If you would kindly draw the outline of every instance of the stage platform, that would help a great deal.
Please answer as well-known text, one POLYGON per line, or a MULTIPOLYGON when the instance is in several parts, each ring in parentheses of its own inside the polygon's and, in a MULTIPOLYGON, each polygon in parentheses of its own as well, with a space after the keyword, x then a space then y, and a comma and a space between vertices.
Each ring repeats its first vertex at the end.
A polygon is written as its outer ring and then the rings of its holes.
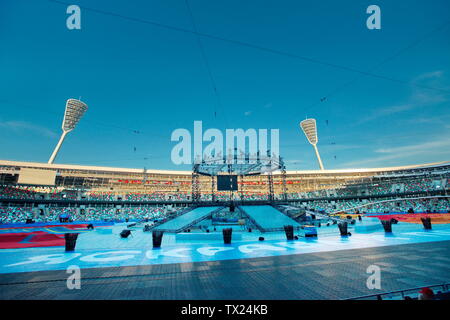
POLYGON ((214 211, 221 207, 198 207, 171 220, 155 228, 154 230, 161 230, 161 231, 174 233, 182 231, 185 228, 195 223, 199 222, 203 219, 207 217, 214 211))
POLYGON ((341 299, 448 282, 450 281, 450 241, 442 241, 367 248, 265 257, 259 258, 167 264, 120 267, 92 268, 82 270, 81 290, 70 290, 66 288, 67 274, 65 270, 18 273, 0 275, 0 299, 188 299, 216 299, 220 300, 247 299, 341 299), (366 271, 369 265, 378 265, 381 269, 381 290, 369 290, 366 285, 368 275, 366 271))
POLYGON ((273 207, 268 205, 263 206, 239 206, 253 221, 261 230, 261 231, 268 232, 276 230, 282 230, 285 225, 291 225, 295 227, 300 227, 301 225, 297 222, 273 207))

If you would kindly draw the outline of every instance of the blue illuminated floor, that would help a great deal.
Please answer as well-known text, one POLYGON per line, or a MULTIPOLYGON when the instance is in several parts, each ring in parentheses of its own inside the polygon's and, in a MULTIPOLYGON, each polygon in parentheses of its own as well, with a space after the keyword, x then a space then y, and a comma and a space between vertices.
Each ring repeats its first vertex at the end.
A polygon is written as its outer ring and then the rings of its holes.
POLYGON ((307 239, 301 238, 297 241, 286 241, 283 233, 262 234, 267 240, 263 242, 256 241, 261 234, 242 232, 242 241, 235 241, 230 245, 225 245, 220 241, 197 242, 193 241, 189 242, 177 243, 174 235, 164 234, 162 249, 152 249, 151 242, 151 233, 145 233, 140 229, 133 232, 133 236, 123 240, 118 236, 124 225, 117 225, 113 227, 110 234, 104 234, 96 230, 86 233, 80 234, 75 253, 65 253, 63 247, 43 248, 10 249, 0 250, 0 273, 10 273, 52 270, 63 270, 72 265, 82 268, 93 268, 125 266, 153 265, 192 262, 211 261, 304 254, 309 253, 391 246, 395 245, 450 240, 450 225, 434 225, 432 231, 424 231, 421 225, 405 224, 400 223, 393 226, 394 231, 393 235, 386 235, 381 231, 362 233, 354 233, 351 237, 343 238, 339 236, 335 226, 320 228, 318 239, 307 239))

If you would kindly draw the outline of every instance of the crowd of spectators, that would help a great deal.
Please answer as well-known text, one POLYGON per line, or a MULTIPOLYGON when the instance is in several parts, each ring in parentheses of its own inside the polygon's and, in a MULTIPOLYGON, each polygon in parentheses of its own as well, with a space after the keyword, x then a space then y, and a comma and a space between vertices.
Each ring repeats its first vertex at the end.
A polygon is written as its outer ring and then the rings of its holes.
POLYGON ((24 222, 28 219, 33 217, 33 212, 30 208, 14 207, 0 207, 0 222, 1 224, 8 223, 19 223, 24 222))
POLYGON ((46 199, 61 200, 68 199, 77 200, 77 192, 72 190, 63 190, 59 188, 55 187, 29 186, 0 186, 0 198, 7 199, 28 199, 35 200, 46 199))
POLYGON ((11 223, 25 223, 29 218, 35 222, 59 222, 61 217, 68 217, 70 221, 118 221, 133 220, 158 219, 165 218, 171 210, 166 207, 128 207, 117 209, 113 207, 80 209, 72 207, 50 207, 40 214, 40 210, 33 210, 32 208, 16 207, 0 207, 0 224, 11 223))
MULTIPOLYGON (((157 219, 165 218, 172 209, 166 206, 157 207, 155 206, 139 206, 135 207, 125 207, 118 209, 114 207, 90 207, 83 209, 72 207, 50 207, 44 210, 27 207, 0 207, 0 223, 13 223, 26 222, 27 219, 31 219, 37 222, 57 222, 61 216, 69 217, 71 221, 122 221, 127 219, 132 220, 157 219)), ((344 212, 353 213, 357 210, 361 213, 404 213, 412 211, 416 213, 445 213, 450 212, 450 205, 449 198, 402 199, 388 198, 380 198, 376 199, 328 201, 326 200, 306 201, 299 205, 303 208, 320 212, 331 213, 344 212)), ((265 196, 264 195, 248 195, 252 197, 265 196)), ((221 217, 219 212, 217 217, 221 217)))
POLYGON ((382 203, 375 203, 363 208, 363 211, 367 213, 399 212, 407 212, 412 209, 416 213, 423 213, 432 212, 430 213, 448 212, 450 209, 449 201, 444 199, 419 199, 417 200, 413 200, 393 201, 382 203))
POLYGON ((0 188, 0 196, 1 198, 10 199, 38 199, 37 197, 38 193, 34 190, 34 187, 15 187, 3 186, 1 187, 0 188))
MULTIPOLYGON (((6 186, 0 186, 0 199, 25 199, 38 200, 42 199, 59 200, 75 200, 79 199, 93 201, 113 201, 120 200, 136 202, 155 201, 187 201, 191 200, 191 192, 187 190, 174 192, 175 191, 143 192, 132 192, 122 193, 118 192, 88 191, 79 191, 67 189, 60 187, 30 186, 6 186)), ((378 196, 416 192, 424 192, 447 189, 450 189, 450 179, 444 180, 434 180, 430 178, 416 178, 402 181, 370 183, 358 186, 352 185, 335 188, 318 190, 306 192, 288 192, 287 197, 291 200, 300 199, 323 198, 336 198, 356 196, 378 196)), ((234 198, 240 200, 268 200, 268 195, 267 191, 262 192, 250 191, 234 192, 234 198)), ((230 192, 216 192, 215 199, 221 201, 226 201, 230 200, 230 192)), ((212 194, 209 192, 201 192, 201 201, 212 201, 212 194)), ((278 199, 282 199, 282 195, 278 193, 274 196, 278 199)))
POLYGON ((296 200, 297 199, 326 198, 334 198, 358 196, 378 196, 416 192, 426 192, 446 189, 450 189, 450 178, 443 185, 440 180, 435 180, 427 178, 422 178, 420 179, 411 179, 408 181, 403 182, 381 183, 371 183, 363 185, 355 186, 350 185, 332 189, 325 189, 307 192, 288 193, 288 199, 296 200))
POLYGON ((91 192, 87 194, 86 195, 87 200, 96 201, 112 201, 116 200, 115 194, 111 192, 91 192))
POLYGON ((127 193, 124 199, 127 201, 139 202, 148 201, 187 201, 191 198, 191 194, 186 192, 175 192, 177 193, 169 192, 165 193, 161 192, 153 192, 151 193, 127 193))
MULTIPOLYGON (((393 193, 397 192, 394 190, 393 192, 393 185, 391 184, 386 184, 388 183, 382 184, 381 184, 378 183, 370 185, 367 189, 367 194, 372 195, 384 195, 393 193)), ((404 184, 407 185, 407 183, 404 184)), ((425 191, 427 190, 422 190, 425 191)))
POLYGON ((431 179, 419 179, 421 180, 416 180, 404 185, 404 191, 407 192, 416 192, 425 190, 426 191, 430 190, 434 190, 436 186, 435 185, 431 179))
POLYGON ((319 212, 333 213, 334 212, 351 212, 357 210, 363 213, 382 213, 386 212, 395 213, 406 213, 412 209, 415 213, 428 213, 426 212, 447 213, 450 209, 450 203, 448 198, 409 199, 397 200, 393 198, 380 198, 382 199, 363 200, 365 201, 356 200, 334 201, 311 201, 302 205, 302 207, 319 212))

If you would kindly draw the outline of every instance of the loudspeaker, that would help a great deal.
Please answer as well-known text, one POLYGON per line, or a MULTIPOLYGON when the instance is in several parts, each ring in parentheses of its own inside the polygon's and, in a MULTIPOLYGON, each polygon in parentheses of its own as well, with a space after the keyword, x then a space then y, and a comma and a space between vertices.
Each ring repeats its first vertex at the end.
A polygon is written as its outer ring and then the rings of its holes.
POLYGON ((120 235, 122 238, 126 238, 131 234, 131 230, 125 229, 122 231, 121 231, 120 235))
POLYGON ((292 225, 286 225, 285 227, 284 225, 284 229, 286 236, 287 240, 294 240, 294 229, 292 225))
POLYGON ((348 236, 348 226, 347 222, 341 222, 343 223, 339 223, 338 226, 340 233, 341 236, 348 236))
POLYGON ((381 220, 381 222, 385 231, 385 232, 390 233, 392 232, 392 219, 390 220, 381 220))
POLYGON ((232 235, 232 228, 226 228, 222 230, 223 236, 224 245, 225 244, 229 244, 231 243, 232 235))
POLYGON ((70 252, 75 250, 76 243, 78 235, 78 233, 66 233, 64 234, 65 240, 65 250, 66 252, 70 252))
POLYGON ((431 230, 432 228, 431 218, 429 217, 425 217, 427 218, 422 217, 421 220, 423 225, 426 230, 431 230))

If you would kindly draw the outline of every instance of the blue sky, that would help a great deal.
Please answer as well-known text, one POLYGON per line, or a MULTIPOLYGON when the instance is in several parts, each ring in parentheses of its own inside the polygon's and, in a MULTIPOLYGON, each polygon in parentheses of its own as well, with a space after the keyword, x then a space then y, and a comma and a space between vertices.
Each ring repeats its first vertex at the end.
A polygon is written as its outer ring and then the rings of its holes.
POLYGON ((193 28, 185 0, 71 1, 81 7, 81 30, 67 30, 66 4, 45 0, 1 0, 0 8, 0 159, 46 162, 58 140, 66 99, 79 97, 89 105, 89 110, 76 128, 67 138, 56 161, 60 163, 185 170, 190 167, 173 165, 169 154, 176 143, 170 141, 171 132, 179 127, 193 130, 193 120, 202 120, 204 128, 257 128, 280 129, 280 151, 290 170, 317 169, 313 150, 299 129, 298 123, 306 117, 314 117, 318 120, 319 148, 326 168, 380 167, 450 160, 450 24, 436 30, 450 20, 450 4, 447 0, 419 1, 324 1, 188 0, 199 33, 246 43, 313 59, 324 63, 317 63, 208 37, 200 37, 220 99, 218 104, 195 34, 168 29, 137 21, 144 20, 188 30, 193 28), (368 30, 366 8, 372 4, 381 6, 382 30, 368 30), (370 71, 380 77, 362 75, 349 70, 370 71))

